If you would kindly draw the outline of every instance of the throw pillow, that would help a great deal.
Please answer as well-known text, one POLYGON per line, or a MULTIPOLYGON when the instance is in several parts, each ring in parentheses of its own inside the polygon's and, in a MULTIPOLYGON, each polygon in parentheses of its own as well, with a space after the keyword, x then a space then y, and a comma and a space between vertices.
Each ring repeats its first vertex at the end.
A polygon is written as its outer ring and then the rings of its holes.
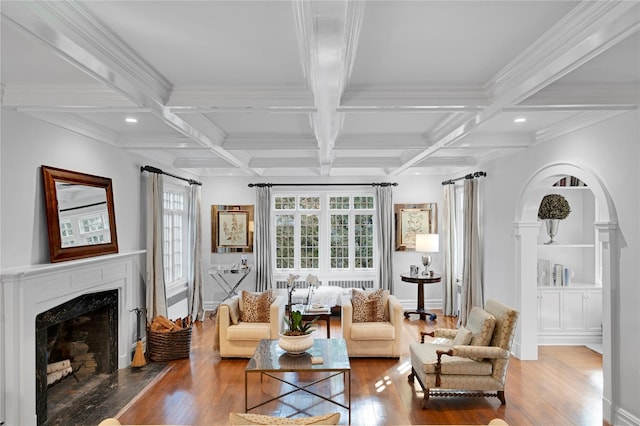
MULTIPOLYGON (((495 326, 495 317, 478 307, 473 307, 465 327, 472 332, 473 336, 470 343, 471 346, 486 346, 490 344, 495 326)), ((484 358, 469 357, 472 359, 478 361, 483 361, 484 358)))
POLYGON ((317 416, 293 418, 265 415, 250 413, 239 413, 231 412, 229 415, 230 424, 235 425, 337 425, 340 419, 340 413, 331 413, 317 416))
POLYGON ((240 318, 242 322, 270 322, 270 305, 274 302, 275 298, 272 290, 267 290, 261 293, 254 293, 243 290, 241 293, 242 307, 241 305, 240 318))
POLYGON ((352 292, 353 322, 384 322, 389 320, 385 317, 385 299, 383 290, 379 289, 369 294, 361 290, 353 289, 352 292))
POLYGON ((473 335, 473 333, 469 330, 463 326, 461 326, 457 331, 456 335, 453 340, 452 342, 452 346, 465 345, 469 345, 472 339, 473 335))

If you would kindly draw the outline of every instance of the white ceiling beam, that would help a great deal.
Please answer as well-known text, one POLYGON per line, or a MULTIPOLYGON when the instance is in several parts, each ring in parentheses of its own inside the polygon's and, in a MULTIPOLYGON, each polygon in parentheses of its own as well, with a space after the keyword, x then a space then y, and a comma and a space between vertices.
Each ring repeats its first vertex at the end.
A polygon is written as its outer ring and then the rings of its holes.
POLYGON ((270 134, 262 134, 258 135, 236 135, 226 137, 223 144, 224 149, 229 150, 274 150, 278 149, 295 150, 313 150, 317 149, 317 144, 315 138, 311 136, 278 135, 270 134))
POLYGON ((173 167, 180 168, 228 168, 233 166, 226 161, 220 158, 176 158, 173 163, 173 167))
POLYGON ((335 151, 347 149, 377 150, 394 149, 392 150, 403 149, 424 149, 428 147, 428 143, 422 136, 413 134, 352 134, 339 136, 334 147, 335 151))
POLYGON ((348 110, 361 108, 380 108, 384 109, 391 108, 399 109, 452 110, 478 110, 489 103, 485 89, 481 87, 464 88, 459 86, 451 87, 446 86, 380 87, 372 88, 355 86, 351 85, 345 92, 341 100, 341 110, 348 110))
POLYGON ((333 167, 350 168, 348 167, 358 168, 381 167, 393 167, 400 166, 402 162, 398 157, 391 157, 338 157, 334 160, 333 167))
POLYGON ((626 107, 628 108, 637 105, 640 98, 640 90, 637 85, 631 84, 565 84, 563 85, 548 87, 541 91, 530 97, 520 104, 513 107, 523 109, 536 108, 537 110, 546 109, 556 110, 559 107, 568 109, 572 108, 607 109, 626 107))
POLYGON ((516 105, 542 89, 556 81, 605 50, 640 29, 640 2, 597 2, 583 1, 553 27, 544 34, 488 82, 491 103, 480 112, 446 133, 432 135, 434 144, 392 172, 392 175, 400 174, 429 156, 438 150, 451 144, 462 138, 474 129, 506 108, 516 105))
POLYGON ((425 167, 448 166, 465 167, 470 166, 468 167, 477 165, 477 162, 475 158, 468 156, 431 156, 423 160, 415 165, 414 167, 425 167))
POLYGON ((317 1, 295 0, 294 9, 303 71, 313 94, 317 113, 312 115, 312 123, 318 145, 322 175, 328 175, 334 158, 333 146, 344 119, 343 115, 337 111, 345 87, 347 86, 355 58, 365 6, 365 1, 317 1))
POLYGON ((201 110, 215 110, 227 108, 250 109, 292 109, 299 108, 308 111, 315 111, 313 95, 308 88, 284 86, 277 87, 273 86, 257 87, 223 87, 200 86, 196 87, 175 87, 167 104, 176 112, 181 107, 188 111, 194 109, 201 110))
POLYGON ((285 158, 254 158, 249 161, 250 167, 265 168, 317 168, 319 165, 318 160, 314 158, 304 157, 292 158, 294 157, 289 157, 285 158))

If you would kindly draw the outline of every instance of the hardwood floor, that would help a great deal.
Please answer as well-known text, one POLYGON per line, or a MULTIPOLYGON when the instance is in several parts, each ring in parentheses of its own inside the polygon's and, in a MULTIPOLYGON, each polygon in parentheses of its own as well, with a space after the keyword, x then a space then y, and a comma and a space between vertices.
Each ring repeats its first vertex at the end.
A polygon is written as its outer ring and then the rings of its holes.
MULTIPOLYGON (((498 398, 431 398, 427 410, 420 409, 422 392, 417 381, 413 386, 407 381, 410 365, 408 342, 419 341, 419 332, 429 330, 434 327, 454 327, 455 318, 439 316, 436 321, 428 323, 418 320, 405 320, 405 341, 407 348, 400 360, 352 358, 352 425, 444 424, 487 424, 492 418, 501 418, 511 425, 602 425, 602 361, 600 355, 583 346, 547 346, 539 348, 539 361, 521 361, 512 356, 509 366, 506 391, 507 405, 501 406, 498 398)), ((208 319, 202 323, 197 323, 193 332, 192 350, 190 358, 169 363, 170 370, 120 413, 118 418, 124 424, 221 425, 228 424, 229 411, 244 412, 244 369, 248 360, 242 359, 221 360, 212 350, 214 321, 208 319)), ((314 415, 337 410, 342 414, 340 424, 348 424, 348 411, 318 399, 296 392, 281 402, 274 402, 251 411, 257 413, 284 416, 300 416, 295 407, 303 408, 302 414, 314 415)), ((262 383, 250 380, 249 399, 254 400, 276 392, 280 385, 266 379, 262 383)), ((342 337, 338 317, 331 317, 331 337, 342 337)), ((339 393, 343 390, 341 378, 330 380, 331 390, 339 393)), ((323 322, 317 333, 318 338, 327 337, 323 322)), ((301 382, 309 378, 300 377, 301 382)))

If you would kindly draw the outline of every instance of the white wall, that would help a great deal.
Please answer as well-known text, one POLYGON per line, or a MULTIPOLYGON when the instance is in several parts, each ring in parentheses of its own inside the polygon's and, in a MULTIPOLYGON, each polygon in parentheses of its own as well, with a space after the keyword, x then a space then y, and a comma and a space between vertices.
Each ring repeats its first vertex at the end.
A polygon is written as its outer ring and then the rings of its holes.
POLYGON ((640 274, 638 263, 640 259, 639 233, 640 198, 638 189, 640 182, 639 164, 640 154, 639 115, 636 111, 564 136, 553 141, 540 144, 517 154, 486 163, 480 167, 489 173, 484 180, 483 197, 485 255, 484 270, 486 298, 496 298, 517 306, 515 298, 515 261, 513 227, 518 199, 526 181, 539 169, 553 163, 571 163, 592 171, 600 180, 611 196, 618 216, 620 251, 619 268, 620 272, 619 283, 614 283, 612 318, 616 335, 612 336, 614 345, 619 342, 620 346, 613 355, 613 396, 619 400, 621 409, 635 417, 637 422, 640 417, 640 406, 636 397, 640 392, 640 358, 636 355, 640 350, 640 292, 638 282, 640 274))
POLYGON ((0 268, 49 263, 48 239, 40 165, 44 165, 112 178, 119 251, 125 252, 144 248, 143 227, 141 222, 140 179, 140 164, 134 161, 131 156, 121 149, 88 138, 21 114, 2 111, 2 121, 0 155, 1 166, 0 175, 1 202, 0 209, 0 229, 2 237, 0 244, 0 268))

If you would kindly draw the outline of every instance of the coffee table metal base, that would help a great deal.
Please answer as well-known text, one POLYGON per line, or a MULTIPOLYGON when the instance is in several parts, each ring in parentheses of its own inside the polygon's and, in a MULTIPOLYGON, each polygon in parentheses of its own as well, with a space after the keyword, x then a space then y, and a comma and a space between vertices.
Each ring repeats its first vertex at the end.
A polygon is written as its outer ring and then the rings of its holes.
POLYGON ((348 410, 349 416, 349 425, 351 421, 351 377, 350 364, 344 339, 315 339, 313 347, 301 356, 290 357, 277 344, 277 340, 262 340, 259 344, 254 355, 250 360, 245 370, 245 412, 249 411, 285 397, 296 392, 304 392, 348 410), (292 389, 253 405, 249 406, 248 383, 249 373, 260 373, 261 377, 266 376, 291 386, 292 389), (342 375, 344 390, 328 397, 308 388, 317 384, 331 379, 342 375), (323 376, 308 383, 301 384, 285 378, 280 374, 289 372, 306 374, 313 373, 323 374, 323 376), (346 393, 346 403, 332 399, 331 397, 346 393), (320 364, 311 364, 311 357, 322 357, 324 362, 320 364), (265 353, 271 355, 265 357, 265 353))

